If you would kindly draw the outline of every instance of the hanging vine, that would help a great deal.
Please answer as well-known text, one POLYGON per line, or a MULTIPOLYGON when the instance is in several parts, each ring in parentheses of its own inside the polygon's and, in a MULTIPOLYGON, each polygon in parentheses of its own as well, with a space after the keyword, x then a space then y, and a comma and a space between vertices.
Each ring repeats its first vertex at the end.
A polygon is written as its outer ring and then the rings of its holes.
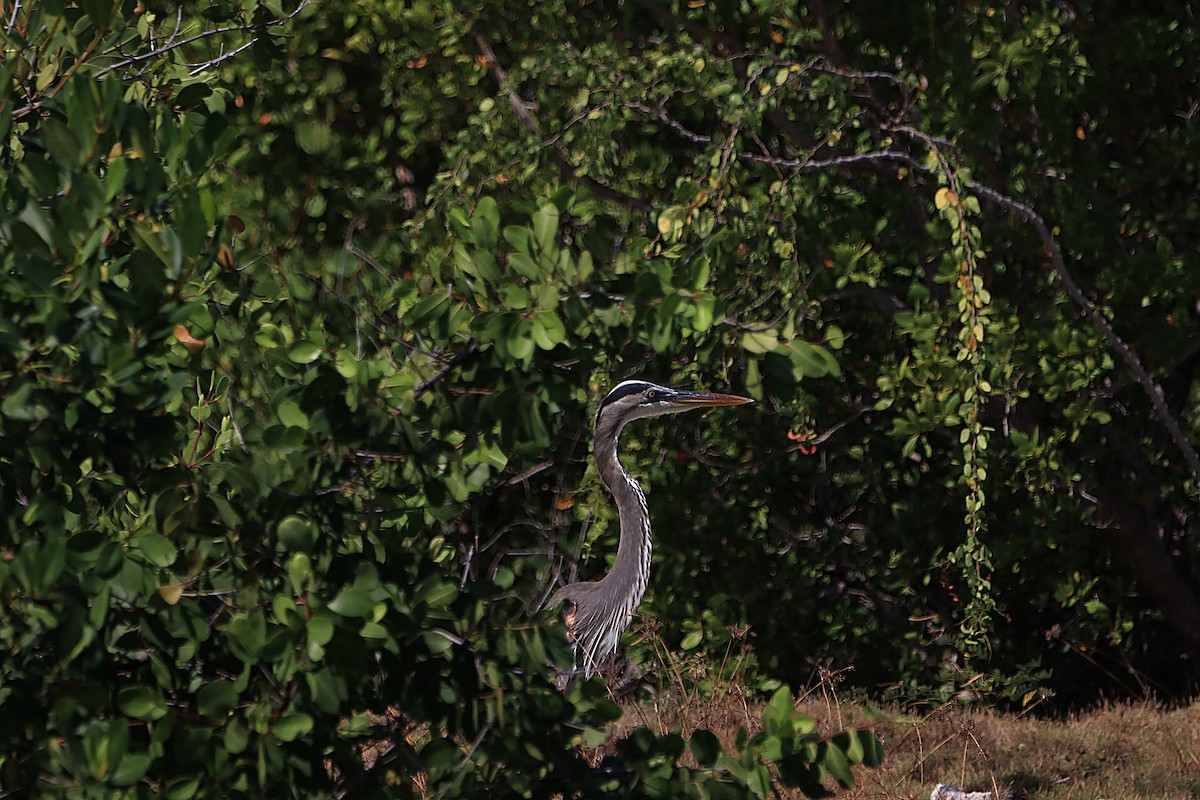
POLYGON ((960 631, 967 653, 987 654, 989 646, 987 636, 995 606, 991 583, 992 560, 985 538, 987 529, 986 500, 988 429, 982 422, 983 402, 992 389, 985 376, 984 342, 988 340, 991 298, 979 270, 979 260, 982 256, 980 229, 970 220, 981 212, 978 197, 964 193, 963 185, 971 182, 966 170, 955 168, 940 148, 931 144, 927 165, 940 183, 933 202, 942 219, 951 226, 951 245, 942 274, 953 287, 958 313, 956 361, 961 364, 961 404, 957 415, 962 464, 960 485, 964 491, 964 514, 965 538, 947 559, 959 569, 969 594, 963 612, 960 631))

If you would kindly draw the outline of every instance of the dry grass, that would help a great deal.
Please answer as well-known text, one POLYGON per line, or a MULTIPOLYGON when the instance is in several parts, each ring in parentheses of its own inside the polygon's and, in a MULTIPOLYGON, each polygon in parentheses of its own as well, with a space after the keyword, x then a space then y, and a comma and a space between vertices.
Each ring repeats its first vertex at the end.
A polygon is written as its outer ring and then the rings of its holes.
MULTIPOLYGON (((877 769, 855 768, 857 787, 838 792, 838 797, 889 800, 924 800, 939 782, 968 790, 992 792, 996 800, 1159 800, 1200 797, 1200 699, 1188 706, 1168 708, 1149 702, 1109 704, 1086 713, 1057 718, 1002 713, 977 706, 948 705, 928 714, 915 715, 898 708, 875 709, 840 697, 837 689, 845 674, 821 672, 810 690, 797 696, 796 710, 815 719, 818 732, 831 735, 848 727, 873 727, 885 746, 884 764, 877 769)), ((764 699, 745 689, 737 635, 724 661, 716 666, 697 657, 681 658, 658 646, 658 692, 620 700, 624 715, 610 726, 610 743, 582 754, 594 764, 615 750, 615 743, 635 728, 644 726, 657 733, 678 732, 686 739, 697 729, 712 730, 727 749, 732 749, 740 727, 752 735, 760 729, 764 699)), ((397 773, 392 784, 408 782, 414 796, 425 797, 424 774, 406 778, 397 773)), ((408 728, 399 744, 414 747, 428 735, 424 729, 408 728)), ((781 789, 778 796, 789 800, 804 797, 798 791, 781 789)), ((380 753, 364 751, 368 764, 380 753)), ((651 629, 648 641, 658 642, 651 629)))
MULTIPOLYGON (((1094 799, 1119 800, 1200 797, 1200 702, 1184 708, 1165 709, 1150 703, 1116 704, 1064 719, 1046 719, 1001 713, 978 707, 948 706, 924 717, 914 717, 896 709, 884 709, 880 720, 872 723, 869 711, 858 704, 839 701, 833 687, 837 676, 824 676, 816 689, 797 701, 797 710, 817 720, 818 730, 835 732, 845 727, 873 725, 885 746, 885 761, 881 769, 856 768, 858 787, 839 793, 838 797, 895 799, 926 798, 939 782, 975 791, 992 791, 997 798, 1040 800, 1094 799)), ((625 715, 611 728, 615 738, 643 724, 656 732, 677 731, 686 737, 699 727, 713 730, 727 747, 732 743, 740 726, 753 733, 760 727, 761 705, 733 687, 721 698, 702 697, 682 679, 653 697, 624 703, 625 715)), ((782 798, 803 797, 798 793, 784 792, 782 798)))
MULTIPOLYGON (((872 709, 839 698, 836 688, 840 675, 825 673, 812 690, 798 698, 795 709, 816 719, 818 731, 831 734, 848 727, 874 727, 885 748, 884 764, 878 769, 855 768, 857 787, 837 793, 840 798, 925 799, 939 782, 973 791, 988 791, 1003 800, 1150 800, 1200 797, 1200 701, 1181 708, 1163 708, 1147 702, 1114 704, 1059 720, 1006 714, 979 707, 951 705, 919 717, 896 708, 872 709)), ((671 678, 655 695, 622 701, 624 715, 610 727, 610 744, 584 753, 594 764, 614 749, 613 743, 641 725, 659 733, 677 731, 686 738, 699 728, 711 730, 731 749, 740 727, 753 734, 759 729, 763 703, 734 680, 720 684, 716 697, 697 690, 702 664, 674 661, 671 678)), ((404 777, 393 773, 391 785, 407 783, 414 796, 425 797, 424 775, 404 777)), ((415 746, 426 732, 409 729, 402 743, 415 746)), ((779 796, 788 800, 804 797, 796 790, 781 790, 779 796)), ((364 761, 373 761, 378 752, 364 752, 364 761)))
POLYGON ((863 770, 860 791, 850 796, 891 798, 926 797, 939 781, 970 789, 993 791, 998 796, 1044 800, 1099 798, 1114 800, 1197 797, 1200 793, 1200 704, 1169 710, 1147 703, 1112 705, 1059 720, 996 713, 987 709, 950 707, 919 720, 901 722, 897 714, 878 728, 886 747, 885 766, 874 774, 863 770))

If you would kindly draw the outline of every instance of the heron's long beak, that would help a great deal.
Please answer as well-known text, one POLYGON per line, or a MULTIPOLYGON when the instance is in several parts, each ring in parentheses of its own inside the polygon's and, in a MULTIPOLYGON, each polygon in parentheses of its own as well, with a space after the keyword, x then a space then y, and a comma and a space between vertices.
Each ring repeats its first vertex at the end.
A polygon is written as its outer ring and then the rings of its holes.
POLYGON ((693 406, 724 406, 750 404, 754 402, 752 399, 735 395, 715 393, 684 391, 677 391, 669 398, 673 404, 693 406))

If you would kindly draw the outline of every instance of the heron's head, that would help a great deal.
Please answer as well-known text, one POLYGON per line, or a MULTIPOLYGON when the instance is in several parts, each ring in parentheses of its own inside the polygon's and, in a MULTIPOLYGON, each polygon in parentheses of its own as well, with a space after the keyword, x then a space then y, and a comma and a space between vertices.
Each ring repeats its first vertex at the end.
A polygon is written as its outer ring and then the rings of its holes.
POLYGON ((684 412, 707 407, 737 405, 752 403, 751 399, 734 395, 674 389, 639 380, 627 380, 614 387, 602 402, 597 412, 596 421, 597 430, 611 426, 618 430, 629 421, 636 419, 684 412))

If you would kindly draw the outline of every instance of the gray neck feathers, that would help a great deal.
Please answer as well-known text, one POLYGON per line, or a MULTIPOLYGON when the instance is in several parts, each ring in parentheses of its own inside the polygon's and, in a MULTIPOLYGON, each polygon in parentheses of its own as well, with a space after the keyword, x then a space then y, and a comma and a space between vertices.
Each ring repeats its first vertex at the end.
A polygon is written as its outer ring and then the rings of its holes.
POLYGON ((595 456, 599 475, 612 494, 618 508, 620 520, 620 535, 618 548, 612 569, 600 582, 605 598, 621 598, 621 629, 626 626, 643 597, 647 588, 652 548, 649 514, 645 496, 637 483, 623 468, 618 461, 616 451, 619 426, 612 437, 613 447, 596 449, 595 456))

